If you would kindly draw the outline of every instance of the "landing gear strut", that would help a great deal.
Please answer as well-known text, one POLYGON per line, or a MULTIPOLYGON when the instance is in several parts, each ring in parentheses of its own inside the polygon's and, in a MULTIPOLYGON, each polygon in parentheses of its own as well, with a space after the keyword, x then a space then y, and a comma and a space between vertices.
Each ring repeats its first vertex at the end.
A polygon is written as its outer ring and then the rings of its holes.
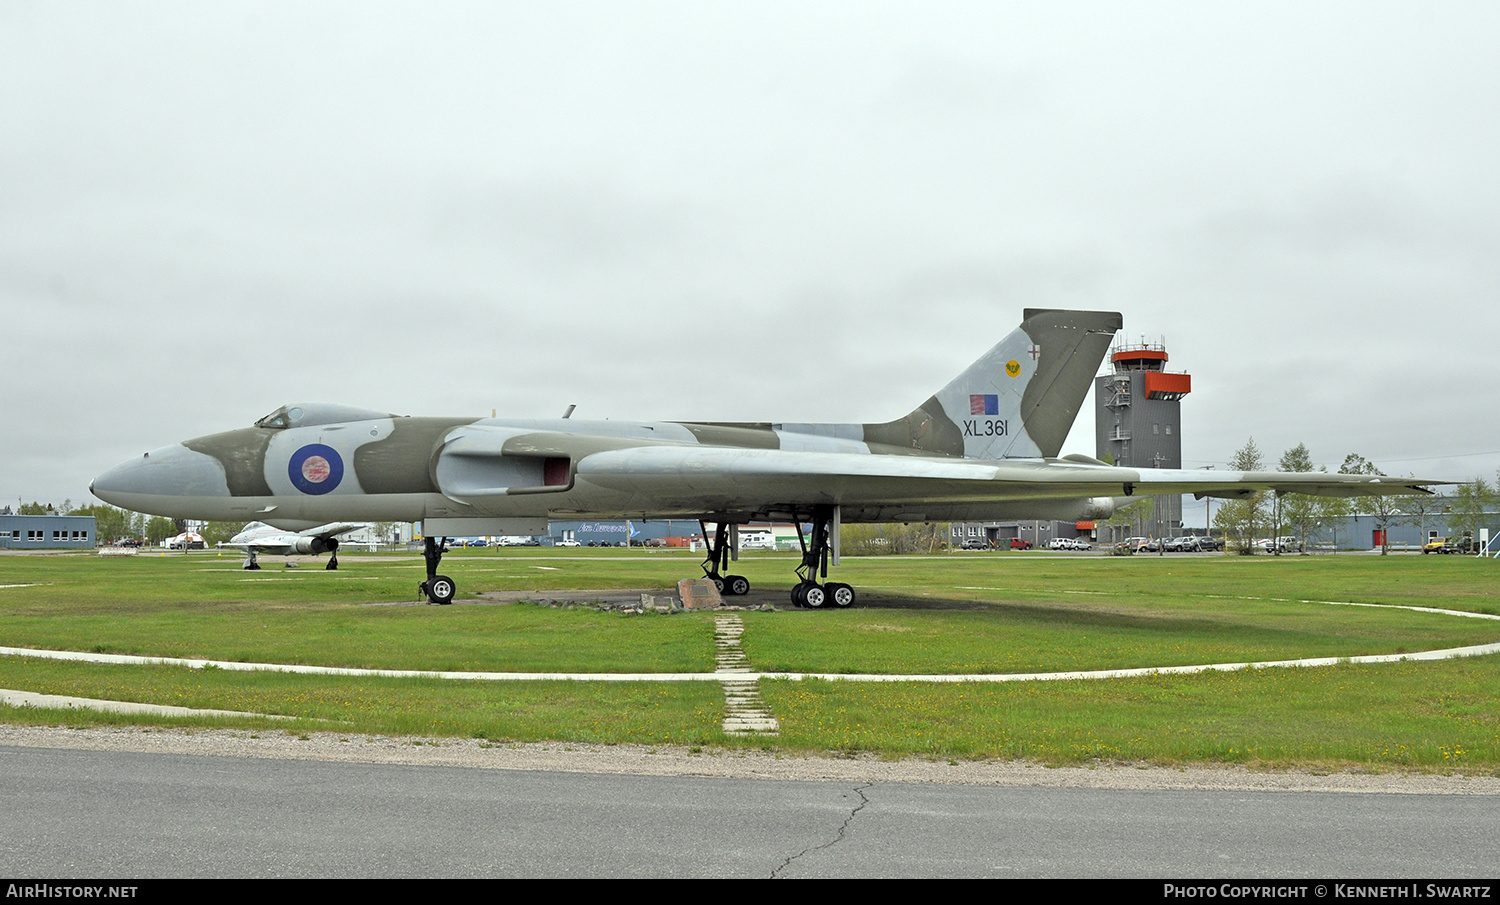
POLYGON ((802 562, 796 571, 799 581, 791 591, 791 602, 797 606, 818 609, 830 605, 839 608, 847 608, 854 604, 856 595, 852 586, 840 582, 817 583, 817 577, 827 578, 832 535, 830 529, 837 531, 838 521, 836 508, 831 506, 814 507, 812 518, 812 534, 810 542, 802 533, 800 520, 794 517, 803 554, 802 562))
POLYGON ((451 578, 436 573, 446 545, 446 538, 438 539, 427 535, 424 539, 424 556, 426 567, 426 580, 419 584, 419 593, 424 594, 433 604, 444 605, 451 604, 457 587, 451 578))
POLYGON ((736 533, 735 526, 721 521, 717 523, 713 539, 709 538, 706 522, 700 519, 700 528, 709 554, 702 567, 706 578, 714 582, 721 594, 728 596, 741 596, 747 594, 750 588, 750 582, 744 576, 722 573, 728 571, 734 545, 731 541, 731 535, 736 533))
POLYGON ((258 555, 253 546, 246 546, 246 558, 242 566, 242 570, 261 570, 262 567, 257 563, 258 555))
POLYGON ((325 570, 338 570, 337 551, 339 544, 336 538, 328 538, 326 542, 331 557, 325 567, 325 570))

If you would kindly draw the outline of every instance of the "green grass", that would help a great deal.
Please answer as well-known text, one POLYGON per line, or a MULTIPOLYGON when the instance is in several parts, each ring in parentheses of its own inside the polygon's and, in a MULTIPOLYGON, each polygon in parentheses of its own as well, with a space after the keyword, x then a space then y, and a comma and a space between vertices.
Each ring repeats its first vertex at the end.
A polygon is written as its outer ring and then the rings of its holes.
POLYGON ((0 629, 7 645, 95 652, 247 662, 440 671, 601 672, 702 672, 713 670, 712 624, 705 615, 621 617, 584 609, 556 611, 529 606, 364 608, 347 604, 310 603, 298 609, 208 603, 193 611, 178 609, 120 617, 90 614, 71 619, 33 615, 0 618, 0 629))
POLYGON ((1347 665, 1318 669, 1280 668, 1102 681, 937 685, 908 683, 764 682, 763 695, 780 720, 783 745, 900 756, 1025 759, 1051 764, 1134 761, 1162 764, 1213 763, 1269 768, 1460 770, 1493 774, 1500 770, 1500 658, 1491 656, 1432 664, 1347 665))
MULTIPOLYGON (((69 711, 68 725, 127 724, 254 728, 482 738, 498 741, 558 740, 597 743, 717 744, 726 741, 720 730, 722 695, 713 683, 495 682, 452 682, 429 678, 378 678, 304 675, 156 666, 149 667, 92 664, 0 657, 0 686, 53 694, 291 717, 275 721, 252 717, 128 717, 84 711, 69 711)), ((9 722, 56 724, 56 713, 0 707, 0 717, 9 722)))
POLYGON ((997 602, 979 611, 847 610, 794 621, 779 614, 747 614, 744 647, 758 669, 775 672, 962 674, 1021 673, 1148 667, 1402 653, 1500 641, 1500 622, 1393 610, 1268 601, 1216 601, 1164 599, 1121 605, 1116 602, 997 602))
MULTIPOLYGON (((551 611, 527 606, 440 607, 410 604, 423 571, 419 558, 398 563, 344 556, 341 571, 269 569, 248 574, 211 556, 114 558, 84 557, 0 557, 0 584, 17 583, 23 568, 35 575, 36 587, 0 589, 0 644, 121 654, 373 668, 473 671, 631 672, 700 672, 713 670, 712 623, 705 617, 623 617, 586 610, 551 611)), ((464 578, 479 589, 504 586, 481 568, 464 578)))
MULTIPOLYGON (((91 610, 113 614, 174 604, 188 606, 209 603, 301 604, 313 599, 325 602, 416 602, 416 587, 426 574, 420 554, 369 556, 347 551, 340 556, 341 570, 324 572, 322 560, 308 561, 298 568, 284 568, 281 557, 261 557, 262 571, 242 572, 239 554, 199 553, 101 557, 90 554, 0 555, 0 584, 31 582, 37 587, 1 589, 0 608, 13 597, 18 604, 61 605, 76 613, 91 610)), ((456 551, 446 556, 441 570, 459 580, 460 599, 491 589, 526 589, 672 587, 680 577, 701 574, 694 564, 698 558, 682 553, 601 550, 566 556, 562 550, 522 553, 498 549, 492 552, 456 551)))
MULTIPOLYGON (((764 695, 784 728, 776 740, 737 740, 718 732, 723 696, 713 683, 460 682, 309 676, 50 662, 3 656, 0 688, 292 716, 295 721, 167 719, 69 713, 66 723, 208 725, 535 740, 774 746, 785 751, 871 751, 890 756, 1019 757, 1044 762, 1234 763, 1278 767, 1500 771, 1500 658, 1091 681, 959 685, 765 682, 764 695)), ((1496 612, 1500 575, 1494 564, 1458 557, 1061 557, 975 554, 926 557, 847 558, 836 576, 876 599, 904 598, 898 606, 827 612, 745 613, 744 646, 755 669, 818 672, 992 673, 1094 669, 1406 652, 1500 640, 1500 621, 1300 602, 1315 599, 1496 612)), ((423 570, 420 557, 341 556, 342 570, 284 569, 269 557, 262 573, 242 573, 234 556, 176 555, 110 559, 88 555, 0 556, 0 586, 0 602, 0 645, 248 661, 432 670, 599 672, 710 672, 713 618, 705 614, 641 617, 525 606, 410 606, 423 570)), ((696 557, 672 551, 534 550, 456 552, 443 561, 465 597, 497 590, 663 587, 699 573, 696 557)), ((734 567, 759 587, 787 587, 794 558, 750 554, 734 567)), ((0 720, 56 723, 57 714, 0 710, 0 720)))

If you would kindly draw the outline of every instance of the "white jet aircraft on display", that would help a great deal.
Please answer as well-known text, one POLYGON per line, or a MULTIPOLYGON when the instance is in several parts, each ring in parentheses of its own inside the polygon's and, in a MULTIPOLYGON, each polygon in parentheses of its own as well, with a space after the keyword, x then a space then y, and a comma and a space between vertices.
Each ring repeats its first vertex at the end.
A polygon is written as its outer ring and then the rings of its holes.
POLYGON ((290 556, 295 555, 319 555, 326 552, 331 554, 325 570, 338 570, 337 550, 339 546, 338 536, 368 526, 367 523, 334 523, 300 531, 290 531, 259 522, 252 522, 224 545, 245 550, 246 556, 242 569, 259 571, 258 555, 263 554, 290 556))
POLYGON ((718 524, 703 570, 731 596, 749 591, 746 578, 728 573, 737 526, 753 521, 793 521, 804 549, 791 599, 800 606, 852 605, 856 591, 845 583, 819 581, 838 563, 840 523, 1107 518, 1120 498, 1173 493, 1235 498, 1266 491, 1334 496, 1422 494, 1437 481, 1369 475, 1120 468, 1083 455, 1056 458, 1122 319, 1117 312, 1026 310, 1022 325, 936 393, 894 421, 866 424, 584 421, 571 419, 410 417, 332 404, 286 405, 250 426, 153 450, 102 475, 90 485, 96 496, 123 508, 181 519, 252 519, 293 531, 338 519, 423 522, 427 576, 418 589, 434 603, 451 603, 455 582, 437 572, 448 536, 546 533, 549 518, 694 518, 718 524))

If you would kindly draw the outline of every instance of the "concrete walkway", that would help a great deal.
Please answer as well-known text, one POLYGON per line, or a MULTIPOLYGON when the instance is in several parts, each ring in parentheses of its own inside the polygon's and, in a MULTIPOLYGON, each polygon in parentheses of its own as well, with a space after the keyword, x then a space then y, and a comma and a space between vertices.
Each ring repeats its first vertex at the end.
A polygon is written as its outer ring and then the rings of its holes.
MULTIPOLYGON (((745 671, 745 679, 821 679, 831 681, 960 683, 977 682, 1055 681, 1085 679, 1105 679, 1278 667, 1315 667, 1351 663, 1390 663, 1410 661, 1430 661, 1500 653, 1500 642, 1413 653, 1173 666, 1043 673, 967 674, 875 674, 745 671)), ((241 671, 275 671, 288 673, 369 677, 430 677, 444 679, 490 681, 690 682, 724 682, 722 673, 570 673, 385 670, 120 655, 0 647, 0 655, 99 663, 135 665, 163 665, 199 669, 207 667, 241 671)))
POLYGON ((740 646, 743 624, 739 616, 733 614, 716 616, 715 635, 717 670, 726 700, 726 709, 723 727, 726 734, 744 735, 753 734, 778 734, 780 724, 771 714, 760 693, 758 675, 751 672, 748 660, 740 646))
POLYGON ((293 719, 288 716, 206 709, 105 700, 0 689, 0 703, 16 707, 31 707, 49 709, 84 709, 108 712, 170 716, 206 716, 263 717, 273 719, 293 719))

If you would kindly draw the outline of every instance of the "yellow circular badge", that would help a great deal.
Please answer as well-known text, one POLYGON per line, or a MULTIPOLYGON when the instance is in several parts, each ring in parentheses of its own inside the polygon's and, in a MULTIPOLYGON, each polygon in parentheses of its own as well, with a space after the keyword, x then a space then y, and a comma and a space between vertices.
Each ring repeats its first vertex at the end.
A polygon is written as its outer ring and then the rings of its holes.
POLYGON ((1009 360, 1006 365, 1005 368, 1008 375, 1013 378, 1019 375, 1021 367, 1018 361, 1014 360, 1009 360))

